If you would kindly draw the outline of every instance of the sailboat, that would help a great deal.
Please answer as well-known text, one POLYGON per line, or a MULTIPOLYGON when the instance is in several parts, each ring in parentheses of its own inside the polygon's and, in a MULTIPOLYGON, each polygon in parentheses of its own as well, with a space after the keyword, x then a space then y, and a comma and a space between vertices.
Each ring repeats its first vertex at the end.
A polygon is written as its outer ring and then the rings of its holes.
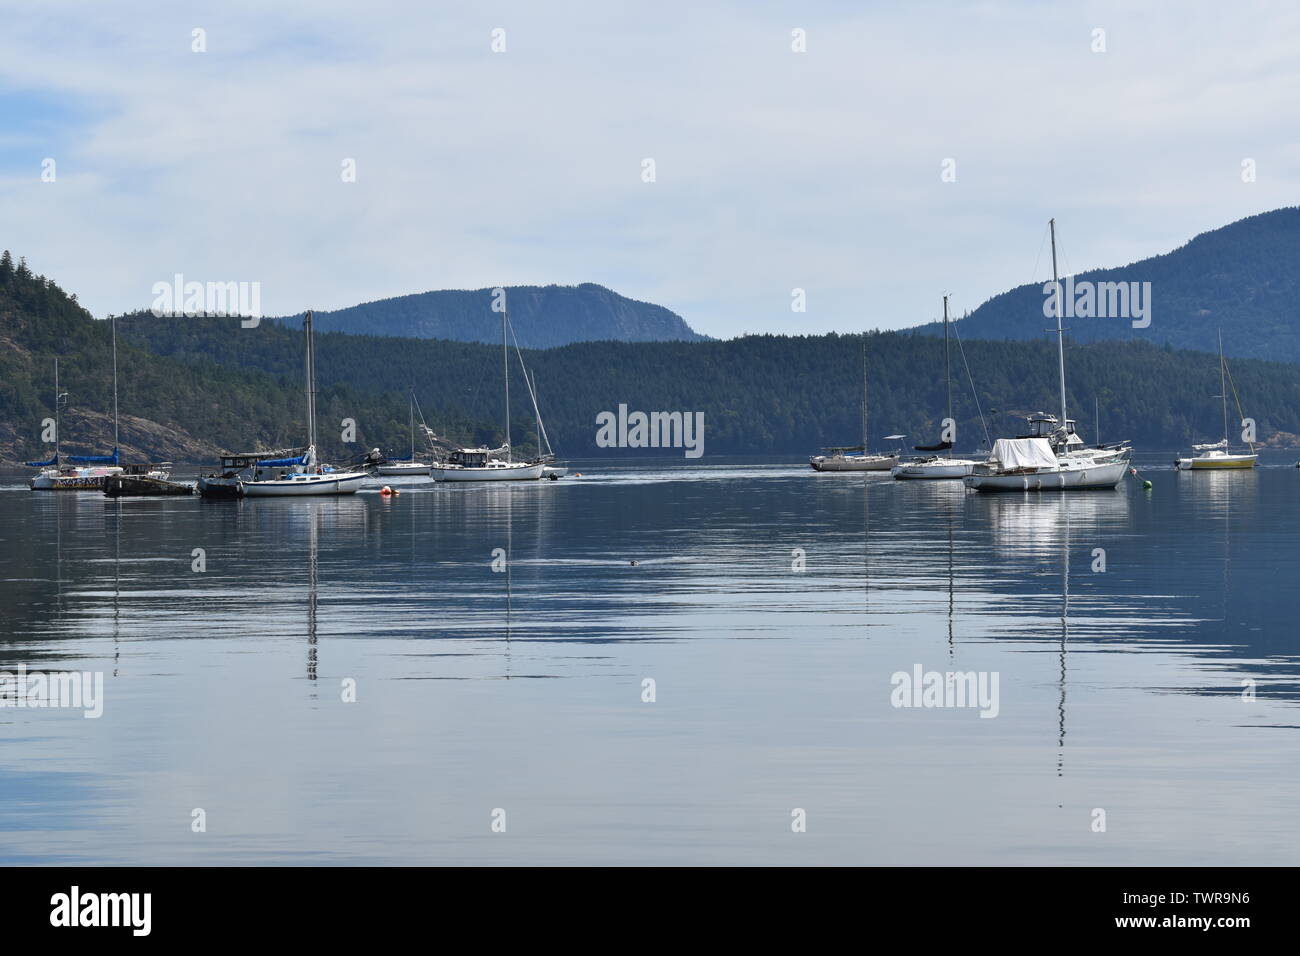
POLYGON ((426 462, 417 461, 415 455, 415 405, 414 388, 410 393, 410 458, 405 460, 395 459, 387 459, 376 467, 377 475, 394 477, 407 476, 430 476, 431 465, 426 462))
MULTIPOLYGON (((543 465, 543 478, 551 480, 557 480, 568 475, 568 466, 558 461, 553 450, 540 415, 536 384, 535 373, 529 373, 525 368, 525 378, 529 385, 535 414, 539 438, 544 451, 539 450, 539 460, 543 465)), ((518 344, 516 340, 516 349, 518 352, 518 344)), ((522 367, 522 356, 520 360, 522 367)))
MULTIPOLYGON (((1229 435, 1227 399, 1228 386, 1231 382, 1223 351, 1222 334, 1220 329, 1218 336, 1221 381, 1221 395, 1223 412, 1224 436, 1221 441, 1211 444, 1193 444, 1193 451, 1200 453, 1192 457, 1176 459, 1175 465, 1178 470, 1209 470, 1250 469, 1256 467, 1259 458, 1250 442, 1250 454, 1233 454, 1229 452, 1229 435)), ((1233 385, 1234 398, 1236 393, 1233 385)))
POLYGON ((505 443, 498 449, 479 448, 473 449, 461 448, 450 452, 446 460, 432 465, 430 473, 435 480, 444 481, 527 480, 537 480, 543 476, 545 465, 541 461, 515 462, 511 448, 508 345, 507 341, 508 313, 502 310, 502 327, 505 443))
POLYGON ((543 464, 542 477, 553 481, 568 475, 567 465, 558 461, 552 447, 541 416, 535 373, 531 373, 524 363, 521 349, 511 323, 509 328, 515 351, 525 382, 528 387, 531 401, 534 410, 538 440, 538 455, 533 461, 543 464))
POLYGON ((318 462, 316 450, 316 394, 315 361, 312 310, 307 310, 304 322, 306 359, 305 366, 308 437, 308 444, 301 454, 290 452, 291 457, 273 457, 276 453, 256 453, 222 458, 223 473, 219 476, 213 475, 199 479, 199 493, 206 497, 286 497, 354 494, 369 476, 366 471, 340 470, 318 462))
POLYGON ((1050 222, 1054 295, 1053 299, 1058 343, 1058 360, 1060 395, 1060 415, 1052 436, 1038 435, 1013 439, 998 439, 995 443, 989 461, 975 465, 970 474, 962 479, 966 487, 981 491, 1076 490, 1115 488, 1128 468, 1127 449, 1086 449, 1069 445, 1072 422, 1067 415, 1062 315, 1061 286, 1058 278, 1054 218, 1050 222))
MULTIPOLYGON (((975 460, 953 458, 950 453, 953 443, 945 439, 936 444, 925 446, 913 446, 917 452, 949 452, 949 455, 936 455, 900 462, 890 472, 895 479, 957 479, 968 475, 976 464, 975 460)), ((947 394, 947 421, 953 422, 952 389, 950 362, 948 296, 944 295, 943 300, 945 375, 947 394)))
POLYGON ((29 486, 32 490, 104 491, 111 478, 125 474, 152 480, 167 480, 170 474, 160 465, 141 464, 124 466, 120 462, 116 333, 115 317, 110 317, 112 361, 114 441, 112 455, 102 456, 61 456, 61 409, 67 396, 59 388, 58 359, 54 364, 55 414, 55 452, 53 457, 43 462, 26 462, 27 466, 41 468, 40 472, 30 479, 29 486))
MULTIPOLYGON (((868 454, 867 449, 869 443, 867 409, 867 383, 866 338, 864 333, 862 340, 862 377, 863 383, 862 406, 862 444, 857 446, 835 446, 822 449, 828 454, 814 456, 809 459, 810 467, 819 472, 841 472, 890 471, 898 462, 898 453, 890 455, 868 454)), ((900 439, 905 436, 888 436, 900 439)))

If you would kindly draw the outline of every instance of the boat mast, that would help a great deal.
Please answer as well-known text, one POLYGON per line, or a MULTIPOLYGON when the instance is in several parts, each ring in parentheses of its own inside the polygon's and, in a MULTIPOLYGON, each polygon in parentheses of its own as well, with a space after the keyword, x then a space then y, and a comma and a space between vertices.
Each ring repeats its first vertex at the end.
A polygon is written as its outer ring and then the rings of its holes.
POLYGON ((862 373, 863 385, 862 408, 862 429, 863 451, 864 456, 869 453, 868 440, 867 395, 867 365, 866 342, 866 332, 862 336, 862 373))
POLYGON ((1223 409, 1223 416, 1224 428, 1223 435, 1224 437, 1225 451, 1228 446, 1228 413, 1226 401, 1226 375, 1222 341, 1221 327, 1218 331, 1218 341, 1220 357, 1221 387, 1221 393, 1223 409))
POLYGON ((314 356, 313 317, 312 309, 306 311, 304 324, 306 339, 305 361, 307 385, 306 390, 308 426, 308 449, 313 461, 308 464, 314 463, 314 450, 316 442, 316 420, 314 356))
POLYGON ((1055 234, 1055 221, 1053 217, 1049 222, 1051 237, 1051 244, 1056 325, 1058 340, 1059 381, 1060 385, 1060 426, 1063 438, 1068 438, 1068 428, 1063 341, 1061 289, 1058 276, 1055 234))
POLYGON ((535 380, 535 372, 530 373, 520 360, 526 382, 529 387, 530 396, 534 409, 538 435, 538 447, 539 457, 542 453, 542 444, 545 443, 545 454, 553 454, 541 419, 535 380))
POLYGON ((54 360, 55 411, 56 437, 55 443, 56 447, 55 460, 56 465, 60 464, 61 430, 60 407, 61 395, 59 387, 59 363, 57 357, 54 360))
MULTIPOLYGON (((949 420, 953 420, 949 343, 949 328, 948 295, 943 296, 943 308, 945 355, 945 378, 947 390, 947 416, 949 420)), ((950 445, 948 457, 952 458, 950 445)))
POLYGON ((115 317, 110 315, 112 348, 113 386, 114 443, 113 447, 114 463, 117 464, 119 441, 118 391, 117 376, 117 357, 115 327, 115 317))
POLYGON ((414 436, 414 389, 411 385, 410 392, 410 397, 409 410, 410 456, 412 463, 415 459, 414 454, 415 443, 414 436))
POLYGON ((503 307, 502 314, 503 369, 505 408, 505 441, 507 456, 507 463, 512 462, 512 452, 510 434, 510 413, 509 390, 507 337, 507 320, 508 310, 503 307))
POLYGON ((534 409, 538 432, 538 451, 540 456, 542 449, 542 443, 545 442, 545 453, 553 457, 553 451, 543 423, 540 414, 535 377, 535 372, 530 373, 524 362, 516 334, 510 326, 510 336, 515 348, 517 357, 534 409))

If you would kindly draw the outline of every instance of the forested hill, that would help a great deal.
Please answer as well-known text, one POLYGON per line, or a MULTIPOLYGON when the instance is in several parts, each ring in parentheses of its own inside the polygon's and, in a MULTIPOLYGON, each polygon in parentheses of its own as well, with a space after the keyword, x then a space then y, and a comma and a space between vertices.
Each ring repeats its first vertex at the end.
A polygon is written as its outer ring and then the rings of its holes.
MULTIPOLYGON (((596 416, 604 410, 704 412, 706 454, 806 454, 826 445, 856 443, 860 434, 862 337, 833 335, 808 337, 754 336, 728 341, 641 343, 589 342, 523 353, 538 383, 543 413, 556 450, 571 456, 660 454, 664 452, 596 448, 596 416)), ((180 460, 208 459, 220 449, 287 446, 303 441, 302 332, 271 322, 246 330, 237 319, 158 318, 144 312, 118 319, 123 449, 180 460)), ((407 446, 407 387, 413 384, 429 425, 459 441, 497 443, 502 435, 500 346, 324 333, 318 336, 320 438, 324 453, 341 458, 374 446, 401 451, 407 446), (356 421, 357 441, 344 446, 339 431, 347 417, 356 421)), ((38 441, 41 420, 52 413, 51 360, 61 358, 61 387, 70 393, 63 431, 66 451, 107 450, 111 443, 111 367, 108 322, 94 320, 54 283, 3 256, 0 260, 0 456, 14 462, 48 453, 38 441)), ((1071 346, 1068 353, 1070 401, 1086 436, 1092 433, 1094 398, 1099 406, 1103 439, 1133 438, 1141 446, 1171 450, 1221 434, 1216 356, 1138 342, 1071 346)), ((941 343, 928 335, 877 332, 866 337, 873 445, 891 431, 908 434, 912 443, 935 442, 944 407, 941 343)), ((1016 416, 1056 407, 1056 358, 1052 342, 966 341, 965 352, 994 438, 1017 432, 1016 416)), ((1247 414, 1256 418, 1262 440, 1291 444, 1300 430, 1300 366, 1243 359, 1230 366, 1247 414)), ((984 439, 958 352, 954 356, 958 451, 975 450, 984 439)), ((533 414, 514 358, 512 433, 519 447, 535 442, 533 414)))
MULTIPOLYGON (((1150 282, 1151 303, 1150 326, 1137 329, 1125 318, 1067 317, 1065 323, 1076 342, 1129 340, 1211 351, 1217 350, 1216 335, 1221 327, 1227 355, 1300 362, 1300 207, 1289 207, 1253 216, 1198 236, 1172 252, 1116 268, 1088 271, 1074 276, 1075 282, 1150 282)), ((1039 339, 1049 321, 1044 318, 1044 283, 1051 278, 1050 271, 1035 284, 1020 286, 991 298, 962 321, 962 335, 969 339, 1039 339)), ((939 324, 920 327, 925 332, 941 331, 939 324)))
MULTIPOLYGON (((707 454, 806 453, 825 445, 855 443, 860 433, 862 338, 832 334, 812 337, 754 336, 721 342, 583 343, 523 354, 536 378, 547 428, 558 449, 571 456, 637 453, 595 447, 596 415, 625 403, 630 410, 705 412, 707 454)), ((1068 352, 1070 400, 1085 434, 1091 435, 1096 399, 1105 439, 1129 438, 1149 447, 1172 449, 1221 434, 1217 356, 1135 342, 1071 346, 1068 352)), ((457 409, 462 420, 493 423, 493 440, 501 434, 501 349, 486 345, 320 334, 317 364, 322 385, 398 393, 412 382, 432 427, 440 427, 427 410, 438 406, 457 409)), ((941 345, 932 337, 908 333, 873 333, 867 337, 872 442, 891 432, 905 432, 916 443, 935 442, 944 406, 941 345)), ((270 324, 246 331, 230 320, 156 319, 146 315, 125 318, 123 332, 142 346, 187 362, 216 362, 292 379, 301 369, 301 332, 270 324)), ((965 342, 965 352, 994 438, 1018 432, 1018 416, 1057 407, 1056 351, 1051 341, 1020 342, 965 342)), ((1290 444, 1300 427, 1300 366, 1242 359, 1230 365, 1247 413, 1258 419, 1260 437, 1290 444)), ((973 449, 984 439, 959 355, 954 353, 955 401, 961 449, 973 449)), ((528 441, 533 431, 531 407, 512 355, 513 434, 528 441)))
MULTIPOLYGON (((706 338, 694 332, 680 316, 661 306, 632 300, 599 285, 587 283, 576 286, 517 286, 504 289, 511 323, 522 347, 549 348, 579 341, 694 341, 706 338)), ((500 313, 492 311, 493 289, 433 291, 380 300, 338 310, 313 313, 318 330, 361 334, 490 343, 501 341, 500 313)), ((297 327, 301 321, 301 315, 278 320, 297 327)))
MULTIPOLYGON (((7 252, 0 256, 0 460, 13 462, 47 457, 52 450, 39 442, 42 419, 53 415, 53 361, 59 358, 61 391, 67 394, 62 423, 63 451, 68 454, 102 454, 112 450, 112 367, 109 322, 95 319, 51 280, 36 274, 7 252)), ((157 356, 130 344, 119 328, 118 357, 121 450, 131 460, 210 461, 222 451, 252 447, 273 448, 302 444, 304 437, 304 398, 300 367, 277 374, 208 361, 189 361, 157 356)), ((405 395, 336 385, 325 387, 318 398, 323 421, 353 415, 369 423, 371 435, 405 434, 408 407, 405 395)), ((471 439, 478 433, 474 423, 461 421, 452 410, 438 410, 450 435, 471 439)), ((322 437, 331 454, 351 454, 332 431, 322 437)))

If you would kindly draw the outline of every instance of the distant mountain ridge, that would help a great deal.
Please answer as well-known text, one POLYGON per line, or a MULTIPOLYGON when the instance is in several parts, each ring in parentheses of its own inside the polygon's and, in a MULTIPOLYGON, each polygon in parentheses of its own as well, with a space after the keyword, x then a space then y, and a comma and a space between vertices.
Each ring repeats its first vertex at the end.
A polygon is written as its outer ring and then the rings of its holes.
MULTIPOLYGON (((1149 327, 1135 329, 1128 318, 1068 317, 1064 320, 1071 338, 1080 343, 1114 340, 1138 340, 1185 349, 1217 351, 1217 331, 1222 328, 1225 352, 1232 356, 1300 362, 1300 207, 1288 207, 1253 216, 1199 235, 1173 251, 1120 267, 1075 273, 1073 282, 1150 282, 1151 310, 1149 327)), ((1053 320, 1044 317, 1044 286, 1051 274, 1039 283, 1019 286, 989 299, 961 321, 961 334, 968 339, 1039 339, 1053 320)), ((916 329, 927 334, 942 331, 941 323, 929 323, 916 329)))
MULTIPOLYGON (((709 338, 696 332, 678 315, 665 307, 631 299, 592 282, 573 286, 505 286, 505 301, 519 345, 528 348, 551 348, 582 341, 703 341, 709 338)), ((313 313, 317 329, 357 334, 488 343, 500 342, 500 313, 493 311, 493 289, 430 291, 374 301, 338 310, 313 313)), ((299 315, 278 319, 291 325, 301 324, 299 315)))
MULTIPOLYGON (((806 453, 826 445, 855 443, 861 433, 862 338, 832 334, 817 336, 754 336, 710 342, 585 342, 523 353, 539 387, 539 400, 552 444, 568 457, 626 455, 628 451, 598 445, 598 416, 625 404, 632 409, 700 412, 706 416, 706 455, 806 453)), ((168 318, 142 311, 117 318, 123 452, 129 456, 211 460, 221 449, 290 447, 304 438, 303 332, 274 321, 246 329, 237 318, 168 318)), ((317 338, 319 444, 325 457, 343 461, 374 446, 401 452, 409 446, 407 385, 413 386, 426 419, 442 434, 467 444, 499 444, 503 437, 500 348, 490 344, 324 333, 317 338), (344 442, 343 422, 355 423, 355 441, 344 442)), ((60 388, 70 394, 63 419, 65 452, 102 453, 111 446, 112 366, 108 323, 95 320, 53 282, 0 252, 0 459, 22 461, 48 457, 42 422, 52 414, 52 359, 60 358, 60 388)), ((1105 438, 1132 438, 1140 447, 1180 448, 1220 435, 1217 362, 1213 356, 1138 342, 1070 346, 1070 408, 1080 410, 1086 435, 1095 416, 1105 438)), ((943 345, 931 336, 875 332, 866 338, 873 447, 887 446, 883 435, 902 432, 909 443, 932 442, 941 430, 946 396, 942 375, 935 373, 943 345)), ((964 350, 992 438, 1018 433, 1020 415, 1056 406, 1057 384, 1054 342, 964 341, 964 350)), ((1233 363, 1233 378, 1265 444, 1296 445, 1300 437, 1300 365, 1251 360, 1233 363)), ((537 447, 536 423, 514 362, 511 431, 517 450, 537 447)), ((974 400, 960 388, 953 395, 961 451, 985 442, 974 400)))

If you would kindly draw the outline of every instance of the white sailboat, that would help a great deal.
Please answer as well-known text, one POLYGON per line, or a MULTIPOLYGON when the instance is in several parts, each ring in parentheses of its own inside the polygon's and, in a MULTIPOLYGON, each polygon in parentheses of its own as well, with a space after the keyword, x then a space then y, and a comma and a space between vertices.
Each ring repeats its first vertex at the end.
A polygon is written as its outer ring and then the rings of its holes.
POLYGON ((61 453, 61 411, 67 394, 60 390, 58 358, 54 358, 54 394, 55 448, 53 456, 47 460, 25 462, 26 466, 41 469, 29 481, 30 490, 101 490, 107 476, 120 473, 122 469, 117 463, 117 455, 99 457, 81 456, 70 456, 65 460, 61 453))
POLYGON ((412 476, 429 476, 431 471, 431 465, 426 462, 417 461, 415 455, 415 405, 414 390, 412 387, 410 395, 410 456, 408 460, 388 459, 376 467, 376 473, 381 476, 393 477, 412 476))
MULTIPOLYGON (((969 459, 951 457, 952 442, 945 439, 934 445, 926 446, 914 446, 916 451, 929 452, 948 452, 947 456, 936 454, 925 457, 901 461, 890 470, 893 477, 900 480, 927 479, 958 479, 970 474, 977 461, 969 459)), ((944 295, 943 302, 945 377, 947 392, 947 421, 953 421, 952 391, 948 329, 949 325, 948 296, 944 295)))
MULTIPOLYGON (((868 393, 866 354, 866 338, 864 333, 862 341, 862 376, 863 384, 862 407, 862 445, 831 447, 822 449, 828 454, 814 456, 809 459, 810 467, 819 472, 848 472, 889 471, 898 463, 899 457, 897 453, 890 455, 870 454, 866 452, 869 443, 867 409, 868 393)), ((900 439, 905 436, 888 436, 900 439)))
POLYGON ((1190 471, 1251 469, 1257 466, 1258 458, 1253 445, 1249 443, 1250 453, 1230 453, 1227 400, 1227 392, 1230 379, 1223 350, 1221 329, 1218 336, 1221 380, 1221 394, 1223 413, 1223 439, 1216 443, 1193 445, 1192 450, 1199 453, 1195 456, 1177 459, 1174 464, 1178 470, 1190 471))
MULTIPOLYGON (((530 374, 525 368, 525 379, 529 386, 536 419, 539 438, 545 450, 541 452, 538 459, 543 465, 543 478, 554 480, 567 476, 569 469, 566 465, 558 461, 551 445, 540 414, 535 377, 535 373, 530 374)), ((516 350, 518 353, 518 344, 516 340, 516 350)), ((522 355, 519 361, 522 367, 522 355)))
POLYGON ((1061 429, 1058 417, 1044 412, 1039 412, 1026 418, 1027 432, 1017 438, 1045 438, 1059 457, 1083 457, 1098 461, 1109 460, 1127 460, 1132 452, 1128 441, 1109 443, 1092 447, 1087 446, 1077 433, 1075 419, 1068 419, 1065 429, 1061 429))
POLYGON ((1061 287, 1058 279, 1054 219, 1050 222, 1054 294, 1053 300, 1056 323, 1060 394, 1060 415, 1056 422, 1057 429, 1050 438, 1042 435, 995 441, 989 461, 975 465, 963 481, 966 487, 981 491, 1072 490, 1115 488, 1128 468, 1127 450, 1070 448, 1071 422, 1067 415, 1063 337, 1061 287))
POLYGON ((118 385, 115 317, 110 316, 112 363, 114 437, 112 454, 107 456, 61 456, 61 408, 66 395, 59 390, 57 357, 54 364, 55 406, 55 455, 45 462, 26 462, 28 466, 42 469, 28 481, 31 490, 104 491, 110 478, 128 473, 145 479, 166 481, 171 474, 161 466, 145 464, 123 466, 120 461, 119 440, 118 385))
POLYGON ((198 478, 197 489, 202 498, 243 498, 243 484, 253 476, 255 469, 280 467, 286 469, 304 460, 305 448, 284 449, 241 452, 221 456, 219 470, 198 478))
POLYGON ((311 310, 305 313, 306 382, 308 443, 304 453, 295 457, 259 458, 254 455, 223 459, 223 468, 227 463, 243 466, 227 468, 222 475, 200 479, 199 490, 206 497, 290 497, 352 494, 359 490, 369 475, 364 471, 340 470, 318 462, 316 452, 316 392, 314 342, 311 310))
POLYGON ((543 476, 545 465, 542 461, 526 462, 514 462, 510 439, 510 409, 507 332, 508 312, 502 311, 502 329, 505 426, 505 443, 498 449, 459 449, 451 452, 446 460, 432 465, 430 474, 437 481, 459 481, 538 480, 543 476))

